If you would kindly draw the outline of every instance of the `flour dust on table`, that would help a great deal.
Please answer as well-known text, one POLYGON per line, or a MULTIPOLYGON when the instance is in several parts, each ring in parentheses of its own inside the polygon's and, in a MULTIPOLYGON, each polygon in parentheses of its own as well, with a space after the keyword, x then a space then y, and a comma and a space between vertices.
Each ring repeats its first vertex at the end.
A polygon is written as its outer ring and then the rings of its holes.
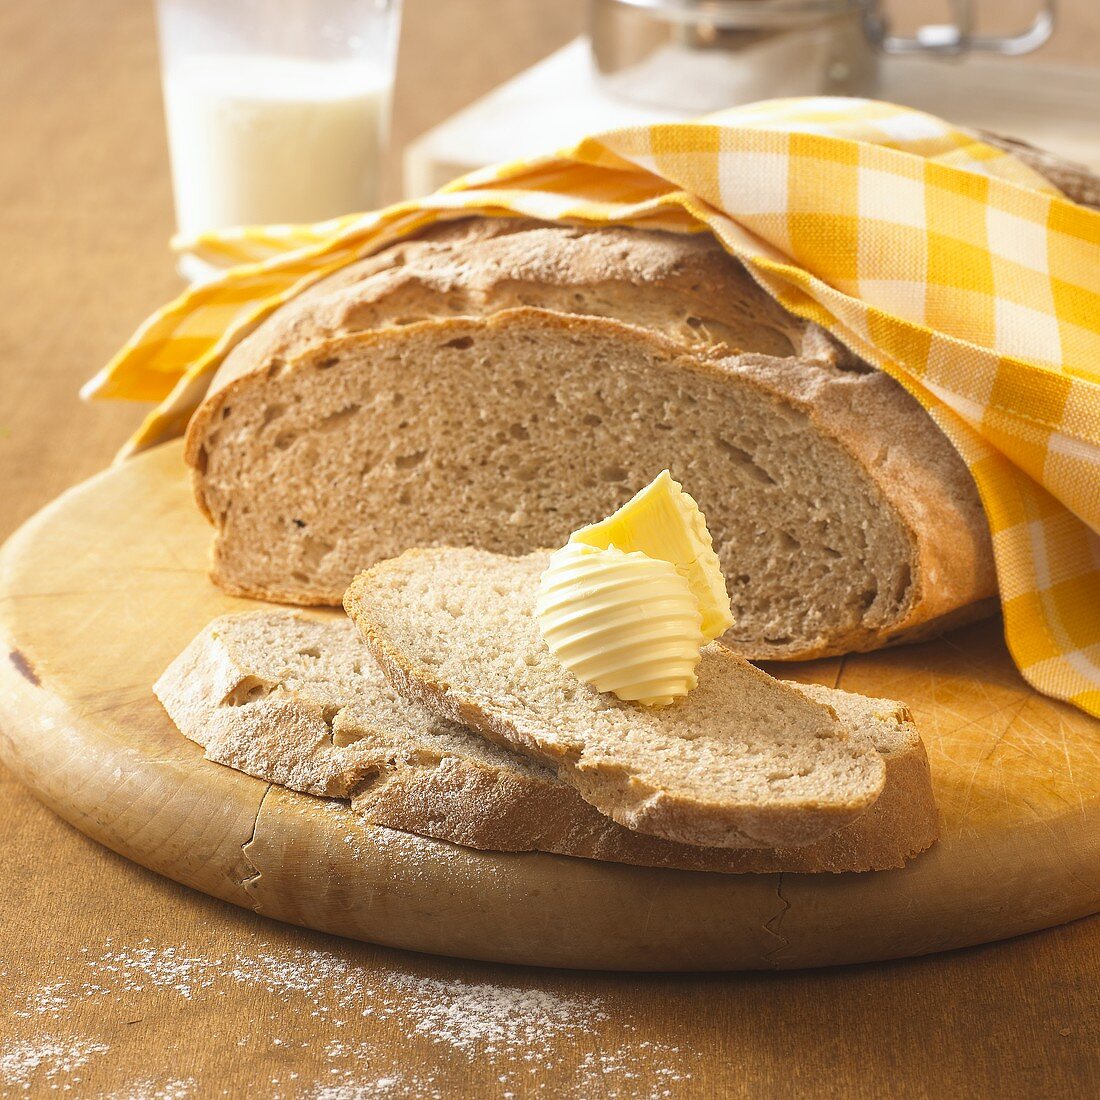
MULTIPOLYGON (((61 978, 27 994, 12 1007, 13 1036, 0 1041, 0 1095, 34 1095, 47 1090, 78 1093, 88 1068, 108 1072, 113 1062, 110 1035, 97 1031, 109 1003, 112 1015, 132 1001, 136 1025, 147 1018, 169 1019, 176 1012, 205 1013, 235 988, 254 989, 256 1010, 245 1030, 210 1039, 262 1058, 267 1077, 252 1084, 275 1100, 361 1100, 372 1097, 447 1097, 465 1066, 490 1064, 503 1100, 552 1090, 582 1096, 598 1091, 610 1099, 640 1096, 673 1100, 693 1077, 689 1068, 699 1053, 667 1042, 646 1039, 634 1021, 615 1019, 615 1028, 637 1038, 608 1043, 599 1040, 600 1025, 611 1020, 610 1009, 601 996, 565 994, 504 977, 498 982, 420 976, 410 970, 359 964, 338 953, 261 943, 252 951, 218 953, 191 949, 187 943, 154 947, 149 939, 124 944, 107 938, 99 948, 86 947, 58 964, 85 965, 85 979, 61 978), (304 1012, 328 1027, 328 1039, 303 1042, 297 1022, 304 1012), (406 1037, 406 1045, 424 1045, 426 1057, 391 1059, 393 1031, 406 1037), (39 1038, 15 1038, 22 1029, 39 1038)), ((194 1063, 174 1065, 171 1040, 160 1049, 161 1076, 144 1076, 97 1094, 127 1100, 175 1100, 231 1094, 224 1081, 206 1082, 194 1076, 194 1063)))

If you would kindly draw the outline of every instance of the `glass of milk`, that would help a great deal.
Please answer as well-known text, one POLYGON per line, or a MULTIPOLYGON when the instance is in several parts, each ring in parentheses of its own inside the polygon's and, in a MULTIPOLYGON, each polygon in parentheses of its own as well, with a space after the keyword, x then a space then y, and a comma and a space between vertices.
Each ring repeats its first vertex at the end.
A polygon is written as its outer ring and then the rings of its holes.
POLYGON ((157 0, 164 96, 177 220, 181 235, 238 225, 310 222, 376 207, 387 129, 399 26, 400 0, 157 0))

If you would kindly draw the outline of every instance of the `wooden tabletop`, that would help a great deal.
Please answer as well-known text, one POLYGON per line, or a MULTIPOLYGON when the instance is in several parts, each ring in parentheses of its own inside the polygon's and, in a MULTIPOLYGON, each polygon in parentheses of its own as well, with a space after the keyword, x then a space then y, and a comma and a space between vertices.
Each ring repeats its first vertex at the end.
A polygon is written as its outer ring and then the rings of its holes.
MULTIPOLYGON (((1100 918, 1010 941, 935 957, 829 971, 669 978, 526 970, 434 959, 342 941, 268 921, 195 893, 126 862, 60 822, 0 771, 0 1096, 187 1097, 252 1095, 277 1097, 480 1096, 674 1097, 820 1095, 849 1097, 1093 1096, 1100 1076, 1100 918)), ((65 488, 104 466, 139 414, 137 407, 80 404, 75 392, 143 317, 180 287, 164 245, 173 225, 149 0, 4 0, 0 12, 0 444, 0 537, 65 488)), ((581 0, 538 5, 534 0, 407 0, 396 123, 398 144, 573 35, 581 24, 581 0)), ((1083 1, 1064 16, 1082 20, 1046 57, 1094 58, 1100 38, 1083 1)))

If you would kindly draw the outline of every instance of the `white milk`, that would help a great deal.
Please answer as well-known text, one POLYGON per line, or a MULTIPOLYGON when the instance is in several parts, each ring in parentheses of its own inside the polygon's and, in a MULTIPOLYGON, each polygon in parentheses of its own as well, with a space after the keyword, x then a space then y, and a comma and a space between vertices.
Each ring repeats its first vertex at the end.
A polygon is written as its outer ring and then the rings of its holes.
POLYGON ((273 56, 199 55, 174 63, 164 75, 164 91, 178 225, 184 235, 237 224, 308 222, 372 208, 375 204, 390 90, 388 74, 359 61, 320 62, 273 56))

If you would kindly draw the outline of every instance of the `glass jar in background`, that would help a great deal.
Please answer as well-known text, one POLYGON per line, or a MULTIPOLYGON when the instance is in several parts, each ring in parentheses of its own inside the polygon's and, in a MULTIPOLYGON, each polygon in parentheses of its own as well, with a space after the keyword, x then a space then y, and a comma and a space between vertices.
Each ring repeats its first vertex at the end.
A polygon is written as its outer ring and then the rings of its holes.
POLYGON ((984 36, 975 32, 976 0, 952 0, 945 6, 953 21, 919 27, 912 38, 892 33, 890 8, 904 9, 903 0, 589 0, 589 24, 592 58, 602 83, 612 94, 637 103, 701 113, 759 99, 805 95, 874 96, 881 55, 921 54, 955 58, 974 52, 1016 55, 1041 47, 1054 30, 1055 0, 1036 0, 1031 23, 1016 33, 984 36))
POLYGON ((157 0, 163 88, 178 230, 184 236, 235 225, 309 222, 376 207, 387 134, 399 28, 400 0, 157 0))

